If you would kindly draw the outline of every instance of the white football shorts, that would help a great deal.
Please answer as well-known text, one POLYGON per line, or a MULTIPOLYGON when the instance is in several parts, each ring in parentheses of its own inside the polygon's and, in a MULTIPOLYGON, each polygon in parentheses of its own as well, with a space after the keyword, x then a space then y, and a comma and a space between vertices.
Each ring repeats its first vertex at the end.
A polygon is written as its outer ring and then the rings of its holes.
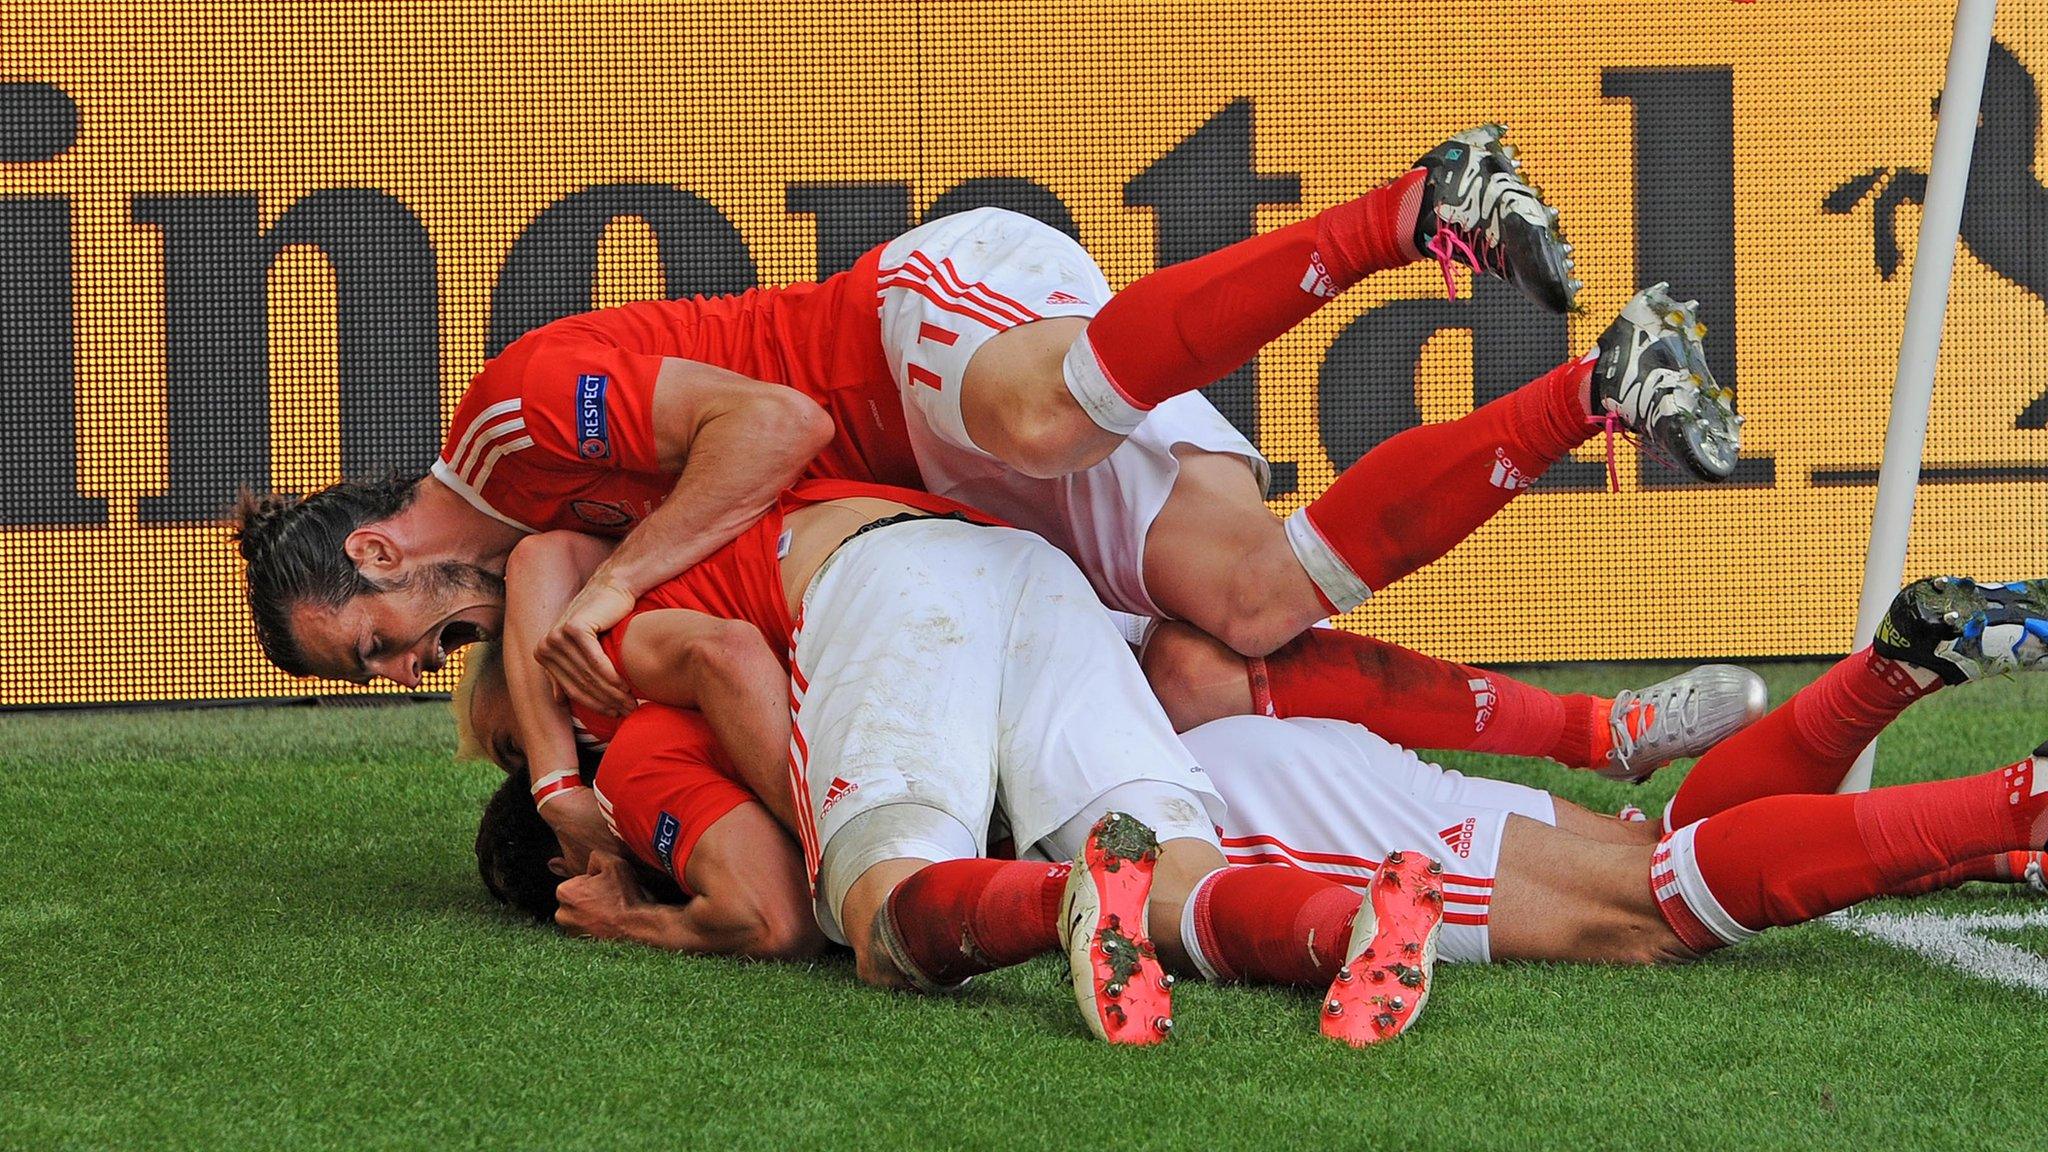
POLYGON ((884 348, 902 400, 910 438, 926 490, 961 501, 1049 539, 1074 559, 1108 607, 1147 616, 1162 616, 1144 587, 1143 565, 1145 537, 1180 472, 1176 446, 1242 457, 1263 491, 1270 472, 1258 450, 1199 393, 1187 393, 1158 404, 1120 447, 1091 469, 1050 480, 1025 477, 974 445, 964 425, 960 397, 967 367, 976 350, 1001 331, 1044 318, 1095 315, 1113 294, 1096 264, 1073 239, 1036 219, 1002 209, 984 208, 945 217, 906 233, 885 247, 881 258, 879 305, 884 348))
POLYGON ((829 558, 807 589, 792 643, 792 783, 798 788, 799 832, 816 891, 820 925, 831 939, 845 941, 834 906, 861 872, 887 858, 930 858, 934 843, 959 844, 947 857, 985 854, 990 817, 1000 803, 1020 855, 1085 813, 1098 798, 1122 785, 1149 781, 1173 786, 1200 799, 1197 828, 1204 834, 1223 808, 1210 782, 1169 724, 1129 649, 1071 560, 1029 532, 924 518, 854 536, 829 558), (857 816, 893 805, 913 805, 947 814, 971 837, 926 836, 901 846, 867 834, 836 846, 835 835, 857 816))
POLYGON ((1227 859, 1234 864, 1288 864, 1363 889, 1390 850, 1423 851, 1445 864, 1445 921, 1439 943, 1441 958, 1456 962, 1490 961, 1489 913, 1505 822, 1511 813, 1554 825, 1556 811, 1550 793, 1513 783, 1468 776, 1432 764, 1354 724, 1337 720, 1241 716, 1216 720, 1181 736, 1227 804, 1218 828, 1227 859))

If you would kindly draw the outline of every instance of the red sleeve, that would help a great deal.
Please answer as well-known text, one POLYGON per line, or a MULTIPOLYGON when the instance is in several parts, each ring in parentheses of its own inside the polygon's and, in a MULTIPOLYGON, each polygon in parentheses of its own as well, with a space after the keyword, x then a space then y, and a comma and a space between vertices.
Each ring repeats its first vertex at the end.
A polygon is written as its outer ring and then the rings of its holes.
POLYGON ((523 337, 487 364, 471 383, 451 423, 440 462, 470 486, 481 489, 494 453, 530 450, 559 467, 660 472, 653 429, 654 391, 663 356, 629 351, 587 326, 563 321, 523 337))
POLYGON ((688 857, 704 834, 721 818, 755 798, 726 773, 723 757, 707 723, 697 712, 644 702, 625 719, 606 751, 596 784, 599 800, 614 830, 639 860, 670 875, 690 895, 685 876, 688 857))

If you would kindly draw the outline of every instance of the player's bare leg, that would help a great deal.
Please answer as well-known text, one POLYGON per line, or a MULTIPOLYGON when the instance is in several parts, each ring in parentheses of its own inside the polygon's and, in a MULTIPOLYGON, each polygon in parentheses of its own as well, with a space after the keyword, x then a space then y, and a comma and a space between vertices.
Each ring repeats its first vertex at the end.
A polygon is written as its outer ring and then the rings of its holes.
POLYGON ((890 896, 902 882, 934 864, 928 860, 906 858, 883 861, 867 869, 847 891, 839 915, 849 945, 855 951, 857 975, 866 983, 896 989, 934 991, 943 989, 936 982, 919 976, 900 960, 900 948, 892 948, 887 928, 880 919, 890 896))
POLYGON ((1404 266, 1434 253, 1448 270, 1453 261, 1514 283, 1544 308, 1571 309, 1577 288, 1569 249, 1556 232, 1557 215, 1521 177, 1519 160, 1499 140, 1505 129, 1487 124, 1464 133, 1422 157, 1410 171, 1378 189, 1300 222, 1142 277, 1110 300, 1092 320, 1041 320, 999 334, 977 351, 965 377, 960 407, 974 444, 1028 475, 1046 477, 1086 468, 1100 461, 1162 401, 1219 381, 1354 283, 1378 271, 1404 266))
POLYGON ((1658 912, 1647 878, 1658 832, 1653 824, 1607 821, 1619 829, 1614 842, 1604 842, 1518 815, 1510 816, 1504 829, 1489 915, 1490 945, 1494 959, 1637 964, 1679 961, 1692 957, 1658 912))
POLYGON ((1514 816, 1505 831, 1490 911, 1493 954, 1499 958, 1642 964, 1683 959, 1741 942, 1770 927, 1801 923, 1873 897, 1925 891, 1925 878, 1993 856, 2040 851, 2048 833, 2048 746, 2031 758, 1979 776, 1846 794, 1768 796, 1734 806, 1649 844, 1605 844, 1514 816))
POLYGON ((1063 383, 1062 362, 1089 322, 1083 317, 1061 317, 1041 320, 1011 328, 991 337, 972 357, 964 375, 960 409, 968 435, 978 447, 1026 475, 1043 478, 1084 470, 1107 459, 1128 433, 1108 430, 1090 418, 1063 383))

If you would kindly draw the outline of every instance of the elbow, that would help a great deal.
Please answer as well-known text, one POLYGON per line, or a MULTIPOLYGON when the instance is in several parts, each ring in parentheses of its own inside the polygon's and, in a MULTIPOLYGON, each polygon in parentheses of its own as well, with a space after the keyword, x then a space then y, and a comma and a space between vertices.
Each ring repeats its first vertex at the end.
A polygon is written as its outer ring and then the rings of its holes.
POLYGON ((525 580, 552 578, 566 566, 574 563, 575 540, 572 533, 556 531, 525 536, 514 545, 506 560, 504 577, 508 584, 525 580))
POLYGON ((760 633, 753 625, 739 621, 720 620, 699 634, 691 636, 674 655, 682 666, 693 669, 700 675, 727 682, 743 677, 763 660, 774 661, 760 633))
POLYGON ((837 432, 830 415, 816 402, 793 389, 777 389, 775 427, 780 441, 788 446, 792 454, 807 462, 831 443, 837 432))
POLYGON ((741 951, 742 955, 759 960, 784 961, 803 961, 813 959, 823 951, 825 940, 808 910, 788 907, 757 910, 759 914, 748 941, 741 951))

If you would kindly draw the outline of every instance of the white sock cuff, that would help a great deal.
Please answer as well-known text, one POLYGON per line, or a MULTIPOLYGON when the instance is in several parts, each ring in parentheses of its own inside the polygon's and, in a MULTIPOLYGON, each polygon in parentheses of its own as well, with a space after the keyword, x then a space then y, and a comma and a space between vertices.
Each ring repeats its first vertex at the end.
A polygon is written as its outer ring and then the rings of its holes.
POLYGON ((1138 407, 1116 386, 1102 366, 1085 330, 1070 346, 1063 359, 1062 374, 1067 390, 1091 420, 1106 431, 1119 436, 1129 436, 1149 414, 1149 409, 1138 407))
POLYGON ((1372 589, 1359 578, 1344 559, 1327 542, 1308 516, 1306 505, 1285 520, 1285 531, 1292 551, 1304 570, 1323 595, 1340 613, 1361 606, 1372 594, 1372 589))
POLYGON ((1141 656, 1161 621, 1154 617, 1137 615, 1108 608, 1108 614, 1128 645, 1137 650, 1141 656))
POLYGON ((1199 895, 1217 876, 1229 870, 1227 866, 1211 872, 1194 885, 1182 909, 1179 928, 1182 946, 1197 969, 1205 980, 1212 983, 1220 982, 1221 978, 1212 961, 1204 954, 1196 927, 1196 908, 1199 895))
POLYGON ((1706 821, 1702 819, 1672 833, 1663 843, 1663 852, 1669 856, 1661 868, 1653 865, 1653 886, 1660 901, 1666 898, 1673 890, 1703 928, 1725 943, 1731 945, 1739 944, 1759 934, 1759 930, 1748 928, 1728 914, 1707 885, 1699 869, 1694 848, 1696 834, 1706 821))

